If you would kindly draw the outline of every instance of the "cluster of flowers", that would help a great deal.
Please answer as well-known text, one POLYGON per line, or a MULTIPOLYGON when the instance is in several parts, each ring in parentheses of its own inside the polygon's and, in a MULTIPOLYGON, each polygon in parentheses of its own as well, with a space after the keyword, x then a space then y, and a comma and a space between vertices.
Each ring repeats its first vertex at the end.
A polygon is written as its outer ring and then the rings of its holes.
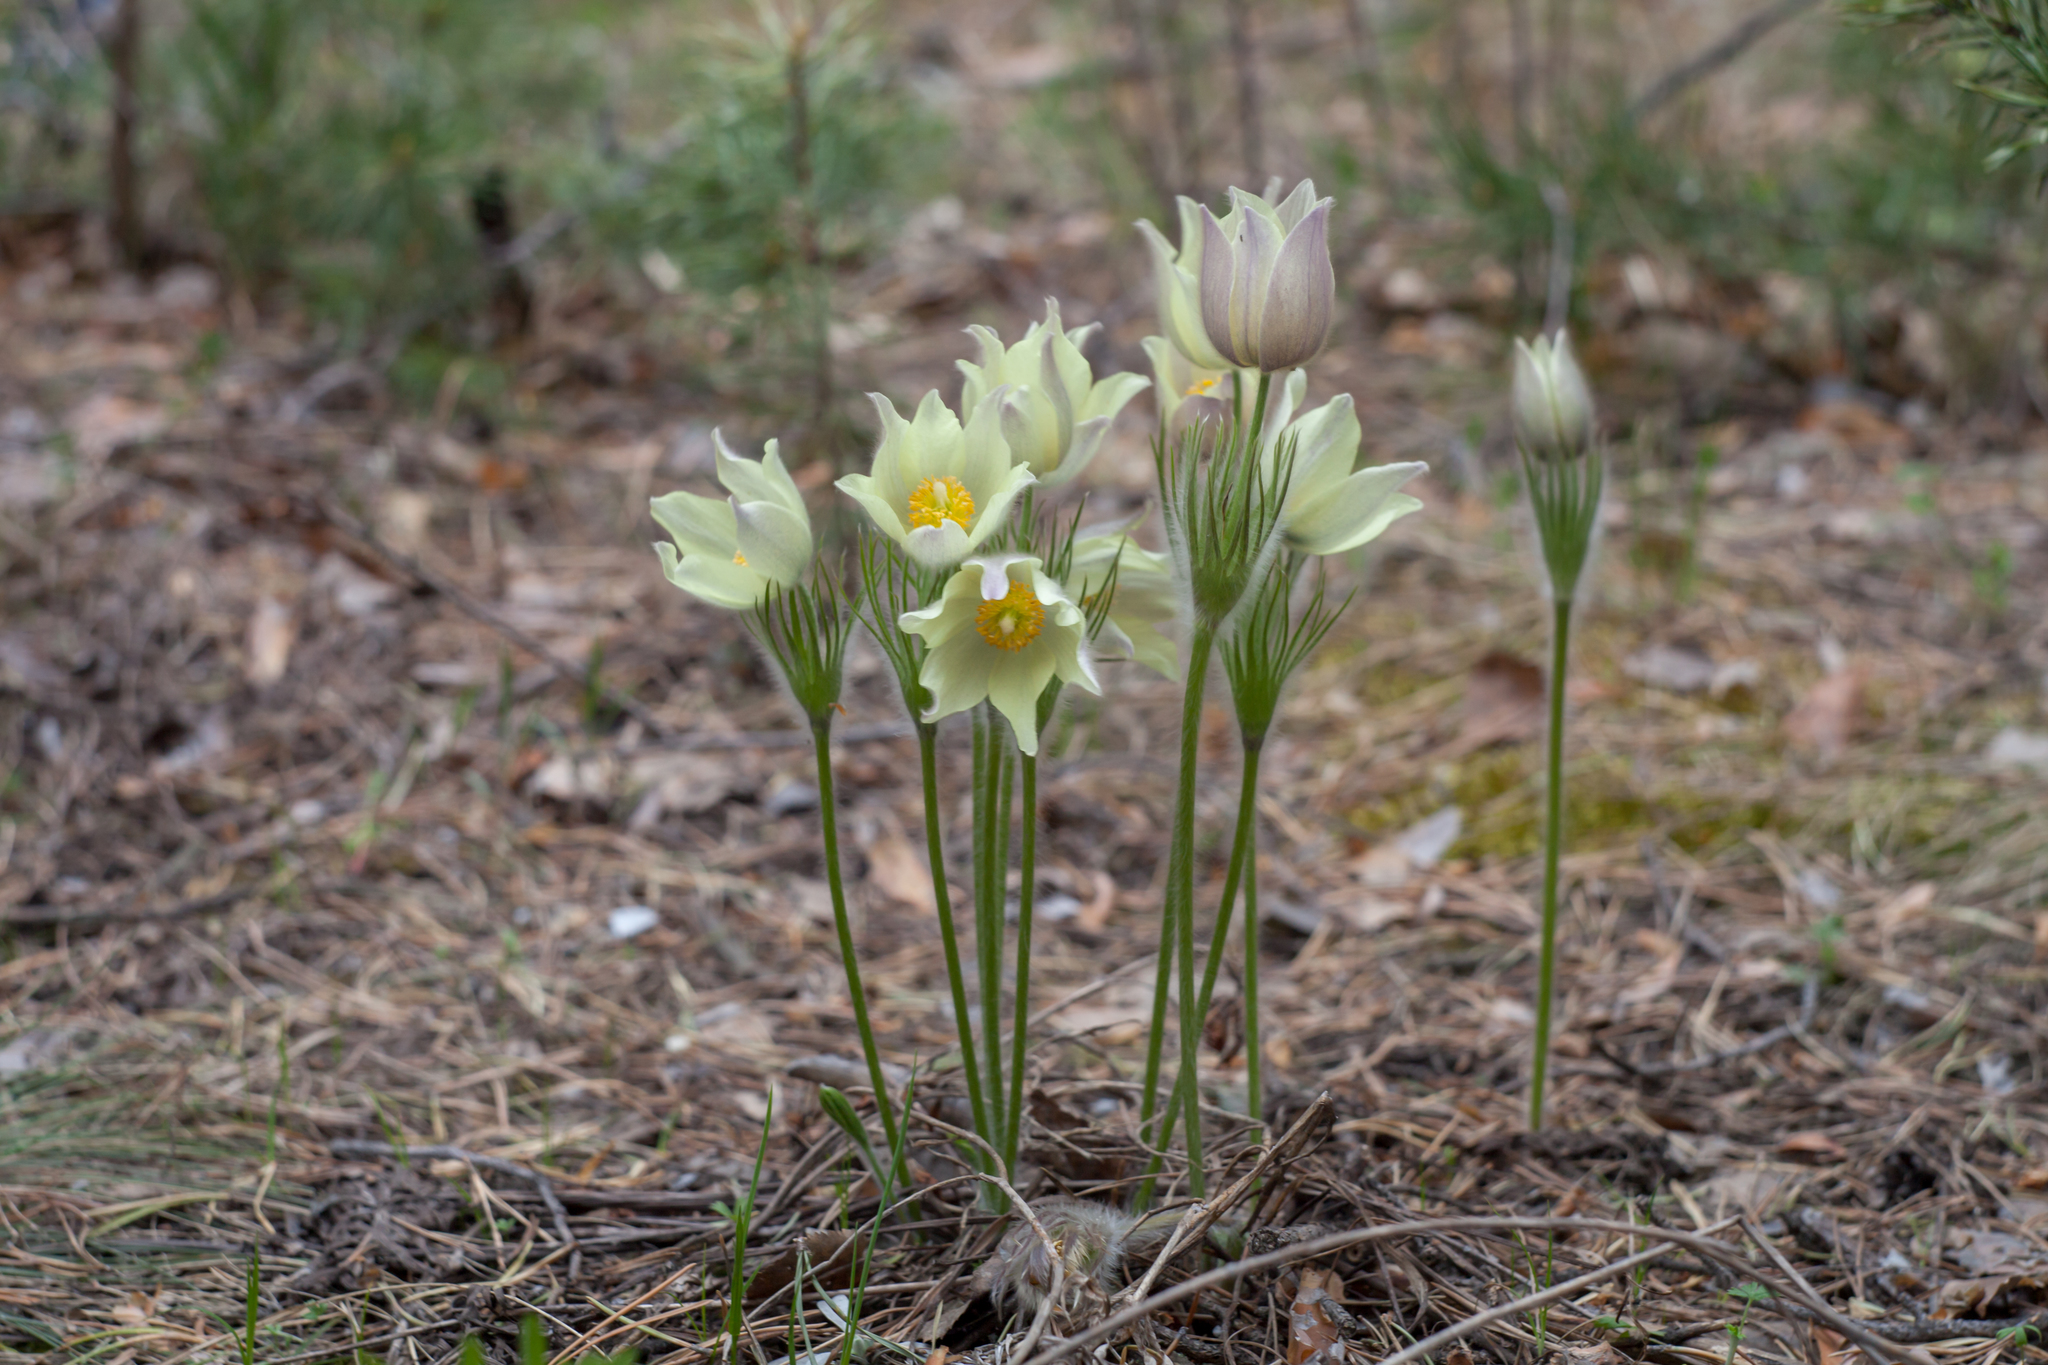
MULTIPOLYGON (((1181 198, 1179 246, 1140 223, 1154 262, 1161 333, 1143 342, 1154 374, 1097 377, 1084 353, 1094 327, 1065 329, 1056 303, 1012 345, 976 326, 979 359, 958 362, 964 381, 957 411, 930 391, 907 421, 887 398, 873 395, 882 433, 869 470, 836 484, 866 515, 856 588, 819 569, 810 513, 773 440, 755 461, 714 440, 723 500, 677 491, 652 500, 653 515, 673 540, 656 545, 670 582, 715 605, 745 611, 814 731, 826 869, 856 1024, 878 1101, 888 1093, 867 1013, 839 866, 829 746, 847 635, 858 617, 892 664, 921 747, 928 854, 964 1075, 977 1129, 1000 1168, 1015 1162, 1023 1104, 1037 817, 1036 753, 1064 687, 1100 693, 1099 660, 1132 659, 1182 683, 1182 733, 1140 1126, 1158 1151, 1182 1114, 1190 1185, 1204 1189, 1196 1047, 1241 887, 1247 926, 1256 920, 1255 800, 1260 754, 1285 682, 1337 619, 1320 586, 1298 592, 1307 562, 1362 547, 1421 503, 1400 490, 1424 465, 1356 466, 1363 430, 1348 394, 1305 409, 1306 365, 1325 347, 1334 315, 1334 278, 1326 238, 1331 205, 1306 180, 1282 200, 1233 189, 1225 216, 1181 198), (1243 758, 1236 837, 1199 989, 1196 984, 1193 861, 1198 728, 1211 659, 1220 652, 1237 714, 1243 758), (1153 442, 1164 549, 1136 544, 1132 522, 1083 532, 1045 506, 1095 459, 1120 412, 1149 387, 1158 413, 1153 442), (973 889, 980 1023, 972 1016, 947 887, 934 747, 940 720, 973 714, 973 889), (1019 896, 1008 1060, 999 1042, 1014 780, 1020 790, 1019 896), (1179 1067, 1170 1100, 1159 1105, 1168 996, 1178 998, 1179 1067)), ((1512 411, 1559 616, 1551 744, 1552 799, 1535 1091, 1539 1108, 1554 920, 1563 651, 1572 590, 1583 565, 1600 494, 1590 397, 1562 336, 1518 348, 1512 411)), ((1248 1102, 1255 1123, 1261 1108, 1255 946, 1248 932, 1243 973, 1248 1102)), ((878 1107, 892 1150, 898 1138, 889 1104, 878 1107)))
MULTIPOLYGON (((1045 546, 1024 543, 1018 510, 1035 494, 1072 483, 1094 459, 1119 412, 1142 390, 1154 388, 1162 434, 1170 438, 1196 422, 1224 423, 1237 396, 1262 375, 1288 372, 1264 421, 1259 447, 1268 463, 1288 449, 1293 458, 1279 530, 1287 549, 1331 555, 1361 546, 1421 504, 1398 489, 1424 467, 1413 462, 1353 470, 1363 433, 1348 394, 1296 415, 1307 386, 1301 366, 1322 349, 1330 328, 1335 287, 1325 236, 1330 205, 1306 180, 1279 205, 1236 189, 1224 219, 1183 198, 1178 251, 1149 223, 1140 224, 1155 257, 1163 335, 1144 340, 1155 378, 1123 373, 1097 379, 1083 351, 1096 327, 1063 328, 1057 303, 1008 348, 988 327, 971 327, 981 358, 958 363, 965 380, 957 413, 931 390, 907 422, 887 397, 871 394, 883 432, 870 471, 837 482, 916 571, 951 573, 933 599, 895 622, 925 643, 921 680, 931 699, 920 719, 934 722, 988 700, 1010 722, 1022 753, 1036 753, 1038 698, 1052 679, 1099 693, 1096 658, 1133 658, 1171 678, 1180 673, 1172 625, 1184 613, 1185 573, 1118 527, 1079 534, 1062 577, 1051 576, 1045 546), (1083 605, 1112 575, 1113 599, 1093 640, 1083 605)), ((653 515, 674 542, 656 545, 670 583, 722 608, 755 608, 771 586, 793 588, 804 578, 814 554, 813 530, 803 499, 771 439, 758 461, 737 455, 716 436, 716 462, 725 501, 679 491, 652 500, 653 515)))

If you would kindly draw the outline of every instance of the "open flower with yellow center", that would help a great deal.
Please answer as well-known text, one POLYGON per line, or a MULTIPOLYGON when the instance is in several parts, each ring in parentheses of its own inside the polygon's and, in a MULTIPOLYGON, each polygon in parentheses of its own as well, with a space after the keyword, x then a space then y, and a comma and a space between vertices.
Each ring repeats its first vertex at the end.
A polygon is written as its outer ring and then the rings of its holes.
POLYGON ((1102 531, 1084 531, 1075 539, 1067 582, 1068 591, 1086 609, 1092 607, 1097 593, 1113 590, 1107 618, 1095 640, 1095 651, 1100 658, 1134 660, 1174 680, 1180 676, 1180 648, 1165 630, 1179 616, 1180 598, 1167 555, 1140 547, 1121 527, 1102 531))
POLYGON ((1007 384, 1009 391, 1002 403, 1002 426, 1012 459, 1027 465, 1042 484, 1059 485, 1076 477, 1095 456, 1117 413, 1149 382, 1139 375, 1120 373, 1097 382, 1081 348, 1100 324, 1063 331, 1057 302, 1048 298, 1045 320, 1032 324, 1022 339, 1006 350, 994 330, 978 325, 967 329, 981 345, 982 363, 957 362, 965 378, 961 403, 963 410, 973 409, 992 391, 1007 384))
POLYGON ((965 426, 933 390, 924 397, 911 421, 905 422, 887 397, 871 393, 884 431, 869 474, 845 475, 835 485, 861 504, 878 528, 926 568, 947 568, 968 556, 1001 526, 1019 492, 1035 480, 1030 468, 1013 462, 1003 434, 1001 406, 1009 391, 998 387, 972 406, 965 426))
POLYGON ((1036 755, 1038 702, 1053 677, 1100 694, 1090 653, 1085 613, 1070 594, 1044 572, 1041 559, 1016 553, 970 558, 960 566, 934 604, 898 617, 899 628, 923 638, 927 648, 919 679, 934 700, 923 718, 928 723, 968 709, 986 698, 1010 721, 1022 753, 1036 755))
MULTIPOLYGON (((1223 425, 1230 418, 1233 399, 1241 391, 1243 404, 1252 404, 1258 378, 1257 370, 1206 370, 1189 361, 1167 338, 1147 337, 1140 343, 1151 362, 1154 374, 1154 396, 1165 432, 1170 438, 1191 422, 1207 420, 1223 425)), ((1272 390, 1263 424, 1267 445, 1286 423, 1305 393, 1306 373, 1296 369, 1272 390)))
POLYGON ((650 513, 673 540, 655 543, 665 575, 671 583, 712 604, 738 611, 760 603, 770 583, 786 589, 799 582, 813 554, 812 530, 802 496, 779 457, 778 441, 767 441, 761 460, 750 460, 733 453, 718 430, 713 432, 717 477, 731 496, 722 500, 677 490, 651 500, 650 513))
POLYGON ((1422 462, 1406 462, 1353 469, 1363 435, 1351 396, 1340 395, 1288 423, 1265 447, 1263 458, 1267 469, 1291 446, 1294 457, 1279 531, 1288 547, 1307 554, 1331 555, 1358 547, 1377 537, 1394 521, 1422 507, 1420 500, 1398 490, 1428 466, 1422 462))

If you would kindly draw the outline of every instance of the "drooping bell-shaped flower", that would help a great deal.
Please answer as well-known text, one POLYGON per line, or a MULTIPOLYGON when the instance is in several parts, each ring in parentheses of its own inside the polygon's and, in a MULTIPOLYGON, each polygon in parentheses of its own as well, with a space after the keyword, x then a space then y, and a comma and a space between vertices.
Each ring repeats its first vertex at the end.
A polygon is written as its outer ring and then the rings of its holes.
POLYGON ((970 558, 954 573, 936 603, 898 617, 899 629, 922 637, 927 648, 919 679, 933 700, 923 719, 929 724, 987 699, 1011 722, 1021 753, 1036 755, 1038 701, 1053 677, 1100 694, 1090 652, 1085 614, 1064 588, 1045 573, 1040 558, 1012 553, 970 558))
POLYGON ((924 568, 946 568, 958 563, 999 529, 1018 494, 1035 479, 1029 467, 1013 462, 1003 434, 1001 407, 1008 391, 998 387, 975 403, 964 426, 934 390, 926 394, 911 421, 905 422, 887 397, 871 393, 883 430, 870 473, 843 476, 835 486, 861 504, 878 528, 924 568))
POLYGON ((1568 337, 1561 329, 1553 338, 1539 337, 1532 343, 1517 339, 1511 405, 1516 440, 1528 457, 1541 461, 1573 459, 1586 451, 1593 438, 1593 403, 1587 383, 1572 353, 1568 337))
MULTIPOLYGON (((1201 208, 1187 196, 1178 196, 1179 245, 1176 249, 1148 219, 1136 223, 1153 256, 1159 325, 1167 340, 1192 365, 1208 372, 1224 371, 1230 364, 1210 341, 1202 319, 1200 283, 1204 243, 1201 208)), ((1234 229, 1237 209, 1223 220, 1234 229)))
POLYGON ((677 490, 651 500, 650 511, 672 540, 655 543, 665 575, 671 583, 712 604, 739 611, 759 604, 770 584, 787 589, 799 583, 815 549, 809 519, 801 494, 780 459, 778 441, 769 440, 759 461, 734 454, 718 430, 713 432, 717 476, 730 495, 722 500, 677 490))
POLYGON ((978 325, 967 329, 981 345, 982 363, 957 362, 965 378, 961 409, 971 411, 998 388, 1008 387, 1001 405, 1001 425, 1011 458, 1029 468, 1041 485, 1056 486, 1074 479, 1096 455, 1115 416, 1149 382, 1139 374, 1119 373, 1097 382, 1081 348, 1100 324, 1063 331, 1057 301, 1048 298, 1045 320, 1032 324, 1022 339, 1006 350, 994 330, 978 325))
POLYGON ((1306 554, 1331 555, 1354 549, 1377 537, 1394 521, 1422 507, 1420 500, 1398 490, 1428 466, 1420 462, 1404 462, 1353 469, 1363 435, 1351 396, 1341 394, 1289 423, 1263 453, 1267 468, 1291 451, 1292 461, 1279 531, 1287 547, 1306 554))
POLYGON ((1099 658, 1135 660, 1171 679, 1179 678, 1179 645, 1164 631, 1179 615, 1180 594, 1174 582, 1170 560, 1164 554, 1141 547, 1121 527, 1081 534, 1075 539, 1066 585, 1068 592, 1086 610, 1092 609, 1096 595, 1106 590, 1112 592, 1107 614, 1094 645, 1099 658))
POLYGON ((1327 237, 1331 199, 1315 200, 1313 182, 1304 180, 1276 208, 1263 198, 1232 187, 1232 212, 1220 221, 1203 206, 1199 274, 1201 318, 1209 342, 1224 363, 1271 373, 1304 365, 1324 348, 1333 321, 1335 283, 1327 237))

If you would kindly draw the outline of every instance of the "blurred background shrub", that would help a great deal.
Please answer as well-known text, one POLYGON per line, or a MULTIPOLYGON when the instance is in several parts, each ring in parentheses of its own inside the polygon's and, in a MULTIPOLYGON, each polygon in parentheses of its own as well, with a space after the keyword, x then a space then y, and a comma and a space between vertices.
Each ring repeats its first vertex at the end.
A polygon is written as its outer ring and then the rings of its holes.
MULTIPOLYGON (((694 388, 789 422, 820 450, 843 451, 852 439, 835 325, 870 324, 869 287, 914 222, 993 226, 1093 212, 1136 285, 1144 271, 1125 224, 1140 215, 1170 222, 1172 197, 1309 173, 1342 195, 1336 250, 1364 326, 1444 307, 1521 329, 1558 312, 1607 335, 1658 323, 1630 353, 1679 388, 1688 419, 1723 412, 1762 362, 1778 378, 1836 380, 1939 406, 2021 402, 2045 274, 2038 189, 2048 117, 2048 0, 1860 0, 1850 9, 1918 24, 1872 25, 1810 0, 1123 0, 866 6, 810 0, 17 0, 0 8, 0 209, 120 217, 111 153, 125 97, 143 227, 132 265, 198 258, 217 267, 249 310, 307 317, 334 353, 360 355, 394 376, 440 373, 450 356, 518 346, 550 298, 599 296, 694 388)), ((398 388, 431 403, 433 381, 398 388)))

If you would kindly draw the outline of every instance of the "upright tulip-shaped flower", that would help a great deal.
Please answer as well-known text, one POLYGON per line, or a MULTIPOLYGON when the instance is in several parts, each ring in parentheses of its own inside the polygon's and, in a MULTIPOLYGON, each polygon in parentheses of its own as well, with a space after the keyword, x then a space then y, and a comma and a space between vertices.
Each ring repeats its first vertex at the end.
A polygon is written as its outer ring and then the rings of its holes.
POLYGON ((1141 376, 1122 372, 1097 382, 1080 348, 1100 324, 1063 331, 1057 302, 1048 298, 1046 319, 1032 325, 1021 340, 1006 350, 995 332, 979 324, 968 329, 982 348, 982 363, 957 362, 965 378, 961 407, 972 411, 997 388, 1009 388, 1001 403, 1001 426, 1012 459, 1028 467, 1041 485, 1054 486, 1071 481, 1092 461, 1117 413, 1149 383, 1141 376))
POLYGON ((919 679, 934 700, 924 718, 928 723, 970 708, 986 698, 1011 722, 1021 753, 1036 756, 1038 700, 1053 676, 1100 694, 1089 650, 1085 614, 1064 588, 1045 573, 1040 558, 1005 553, 968 559, 948 582, 937 603, 899 616, 898 627, 925 640, 927 651, 919 679))
POLYGON ((786 589, 798 583, 813 554, 812 532, 802 496, 780 460, 778 442, 769 440, 759 461, 737 456, 715 429, 714 446, 717 474, 730 496, 723 500, 677 491, 650 500, 651 515, 674 540, 655 543, 664 572, 670 583, 718 606, 739 611, 759 604, 771 583, 786 589))
POLYGON ((1327 340, 1334 312, 1334 278, 1326 231, 1332 199, 1315 200, 1313 184, 1305 179, 1276 209, 1261 197, 1231 188, 1233 230, 1203 207, 1199 271, 1201 316, 1209 342, 1225 363, 1269 373, 1301 366, 1318 354, 1327 340))
POLYGON ((1028 466, 1013 464, 1001 428, 1001 407, 1008 390, 999 388, 982 397, 964 426, 934 391, 927 393, 910 423, 903 420, 886 396, 871 394, 884 430, 869 474, 843 476, 835 485, 861 504, 883 533, 902 546, 911 559, 928 568, 948 568, 966 557, 1001 526, 1014 499, 1035 478, 1028 466))
POLYGON ((1540 338, 1531 343, 1517 339, 1511 405, 1516 441, 1531 458, 1541 461, 1571 459, 1587 450, 1593 435, 1593 405, 1587 383, 1573 356, 1567 335, 1561 330, 1552 338, 1540 338))
POLYGON ((1353 469, 1363 433, 1350 395, 1341 395, 1293 420, 1264 451, 1268 468, 1291 448, 1293 460, 1279 531, 1288 547, 1304 554, 1331 555, 1359 547, 1380 535, 1392 522, 1422 507, 1418 499, 1399 491, 1405 483, 1428 468, 1423 462, 1404 462, 1353 469))
MULTIPOLYGON (((1209 338, 1203 324, 1201 301, 1201 274, 1204 245, 1201 208, 1185 195, 1177 197, 1180 232, 1180 247, 1174 248, 1150 221, 1141 220, 1137 225, 1153 255, 1160 324, 1167 340, 1189 363, 1205 371, 1223 371, 1230 365, 1209 338)), ((1223 221, 1234 231, 1238 210, 1234 209, 1223 221)))
POLYGON ((1121 529, 1079 535, 1074 544, 1066 585, 1069 594, 1086 609, 1096 594, 1109 588, 1114 592, 1095 647, 1102 658, 1128 658, 1151 668, 1170 679, 1178 679, 1180 647, 1163 629, 1179 615, 1179 593, 1173 578, 1170 560, 1163 554, 1140 547, 1121 529))

